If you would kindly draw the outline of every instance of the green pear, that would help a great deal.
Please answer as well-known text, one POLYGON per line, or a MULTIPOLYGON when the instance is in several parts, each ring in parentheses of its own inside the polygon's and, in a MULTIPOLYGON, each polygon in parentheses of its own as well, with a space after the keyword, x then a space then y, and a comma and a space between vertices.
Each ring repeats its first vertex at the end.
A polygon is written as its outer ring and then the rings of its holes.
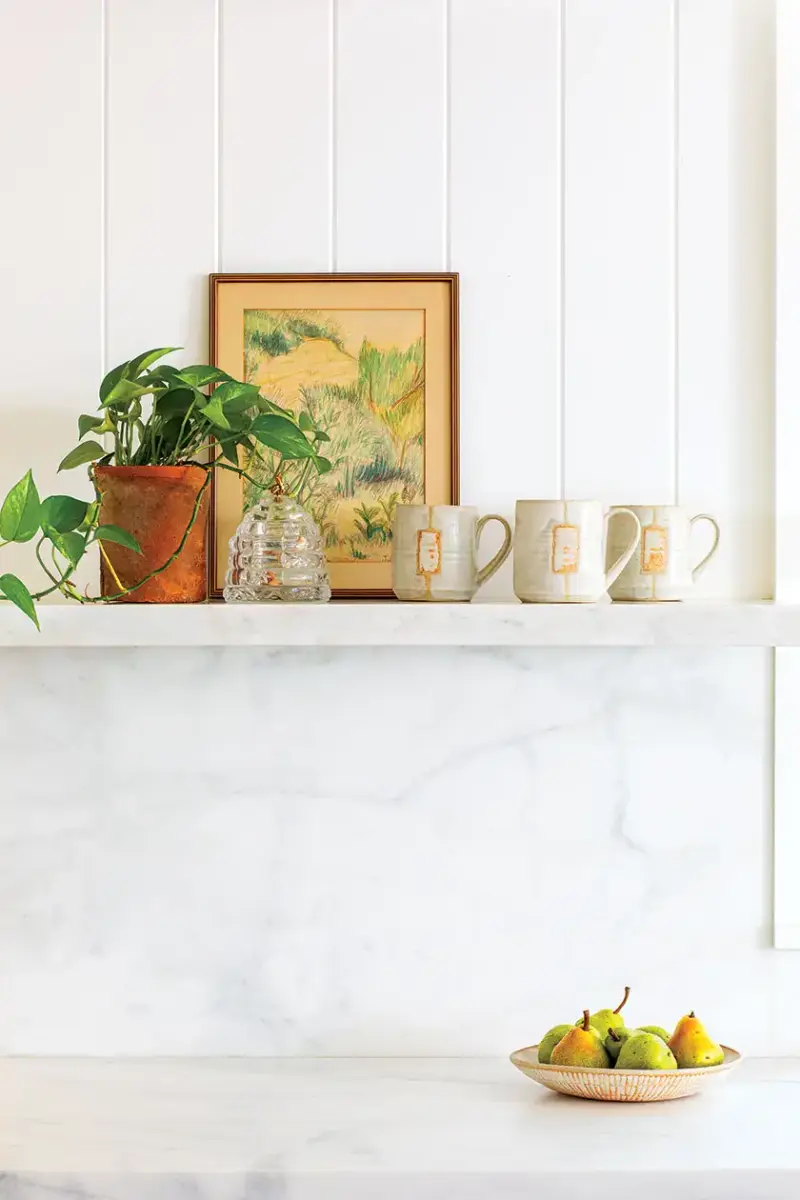
MULTIPOLYGON (((591 1015, 590 1021, 592 1026, 600 1032, 602 1038, 606 1038, 609 1028, 619 1028, 625 1025, 624 1018, 619 1015, 629 997, 631 989, 626 986, 623 999, 615 1010, 604 1008, 591 1015)), ((580 1019, 575 1025, 579 1025, 582 1023, 580 1019)))
POLYGON ((680 1019, 669 1042, 669 1046, 680 1068, 701 1067, 708 1067, 722 1064, 724 1060, 724 1053, 720 1045, 711 1039, 704 1026, 693 1011, 680 1019))
POLYGON ((606 1067, 611 1066, 611 1061, 599 1032, 591 1025, 589 1010, 585 1009, 581 1023, 577 1026, 571 1026, 551 1052, 551 1064, 563 1066, 606 1067))
POLYGON ((655 1025, 643 1025, 638 1027, 637 1027, 639 1031, 651 1033, 661 1038, 665 1043, 669 1043, 670 1035, 667 1030, 662 1027, 655 1025))
POLYGON ((554 1048, 563 1037, 574 1026, 567 1024, 563 1024, 552 1027, 544 1036, 541 1040, 538 1047, 538 1061, 541 1063, 549 1064, 551 1060, 551 1055, 554 1048))
POLYGON ((640 1032, 623 1026, 615 1028, 609 1028, 608 1035, 605 1040, 605 1047, 612 1060, 616 1061, 624 1043, 635 1032, 640 1032))
POLYGON ((616 1062, 617 1069, 626 1070, 677 1070, 677 1062, 672 1052, 663 1040, 654 1034, 636 1030, 624 1041, 616 1062))

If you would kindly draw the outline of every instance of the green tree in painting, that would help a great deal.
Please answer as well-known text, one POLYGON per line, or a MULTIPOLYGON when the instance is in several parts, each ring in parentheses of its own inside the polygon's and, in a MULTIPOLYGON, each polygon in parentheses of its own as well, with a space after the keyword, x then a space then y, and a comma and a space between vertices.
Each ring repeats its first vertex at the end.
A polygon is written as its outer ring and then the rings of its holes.
POLYGON ((385 426, 396 448, 399 470, 403 470, 408 446, 412 441, 420 439, 423 419, 424 397, 424 357, 422 340, 420 339, 404 351, 395 348, 383 353, 365 340, 359 356, 359 386, 369 408, 385 426))

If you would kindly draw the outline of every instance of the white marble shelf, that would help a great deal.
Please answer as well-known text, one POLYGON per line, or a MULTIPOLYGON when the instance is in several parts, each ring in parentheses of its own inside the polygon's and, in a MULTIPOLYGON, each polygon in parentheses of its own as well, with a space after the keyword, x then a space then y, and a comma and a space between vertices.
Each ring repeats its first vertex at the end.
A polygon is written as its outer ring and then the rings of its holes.
POLYGON ((687 1200, 795 1200, 800 1193, 800 1060, 753 1060, 697 1097, 663 1104, 637 1105, 603 1104, 557 1097, 517 1074, 508 1062, 491 1059, 134 1060, 0 1059, 0 1195, 6 1200, 248 1200, 517 1200, 536 1198, 687 1200))
POLYGON ((579 605, 525 605, 514 603, 433 604, 339 601, 324 605, 287 605, 103 606, 53 605, 40 608, 41 633, 11 605, 0 604, 0 647, 223 646, 307 647, 412 646, 800 646, 800 607, 768 603, 615 604, 579 605))

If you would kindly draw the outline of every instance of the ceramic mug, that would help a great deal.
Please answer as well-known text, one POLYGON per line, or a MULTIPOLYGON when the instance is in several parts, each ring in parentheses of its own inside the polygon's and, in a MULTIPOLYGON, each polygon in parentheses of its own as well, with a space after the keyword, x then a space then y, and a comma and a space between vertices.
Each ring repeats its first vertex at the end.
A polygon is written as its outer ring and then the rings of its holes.
POLYGON ((591 500, 519 500, 516 505, 514 591, 521 601, 543 603, 562 602, 591 603, 600 599, 630 560, 639 541, 640 521, 631 509, 617 509, 605 515, 602 502, 591 500), (607 542, 612 521, 617 525, 625 524, 629 529, 622 548, 609 570, 605 568, 607 542))
MULTIPOLYGON (((715 554, 719 544, 720 530, 717 521, 708 514, 690 515, 684 507, 674 505, 652 506, 632 505, 621 511, 633 511, 639 518, 642 528, 639 553, 630 559, 610 589, 611 599, 623 601, 679 601, 691 595, 693 582, 715 554), (691 562, 690 549, 692 531, 697 522, 709 522, 714 532, 714 539, 709 551, 694 567, 691 562)), ((609 541, 608 554, 612 558, 619 548, 613 534, 609 541)))
POLYGON ((470 601, 480 586, 490 578, 506 560, 511 550, 512 536, 510 525, 503 517, 493 514, 480 517, 476 508, 469 506, 439 505, 397 505, 393 528, 393 590, 399 599, 409 601, 470 601), (487 523, 496 520, 503 526, 505 533, 503 545, 496 555, 482 568, 478 568, 477 557, 481 534, 487 523))

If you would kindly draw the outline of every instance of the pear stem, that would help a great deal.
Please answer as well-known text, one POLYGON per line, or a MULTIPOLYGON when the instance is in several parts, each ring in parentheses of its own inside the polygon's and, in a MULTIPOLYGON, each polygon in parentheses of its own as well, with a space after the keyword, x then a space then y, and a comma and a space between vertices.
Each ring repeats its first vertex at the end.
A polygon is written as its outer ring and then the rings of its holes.
POLYGON ((615 1010, 614 1009, 615 1014, 619 1014, 627 1002, 631 991, 630 987, 626 986, 624 990, 624 995, 623 999, 615 1010))
POLYGON ((590 1010, 586 1008, 583 1012, 583 1022, 582 1027, 584 1031, 590 1031, 590 1010))
POLYGON ((615 1032, 613 1028, 609 1026, 609 1035, 615 1043, 621 1041, 621 1040, 615 1032))
POLYGON ((694 1019, 695 1017, 695 1011, 693 1010, 691 1010, 689 1014, 689 1017, 694 1019))

